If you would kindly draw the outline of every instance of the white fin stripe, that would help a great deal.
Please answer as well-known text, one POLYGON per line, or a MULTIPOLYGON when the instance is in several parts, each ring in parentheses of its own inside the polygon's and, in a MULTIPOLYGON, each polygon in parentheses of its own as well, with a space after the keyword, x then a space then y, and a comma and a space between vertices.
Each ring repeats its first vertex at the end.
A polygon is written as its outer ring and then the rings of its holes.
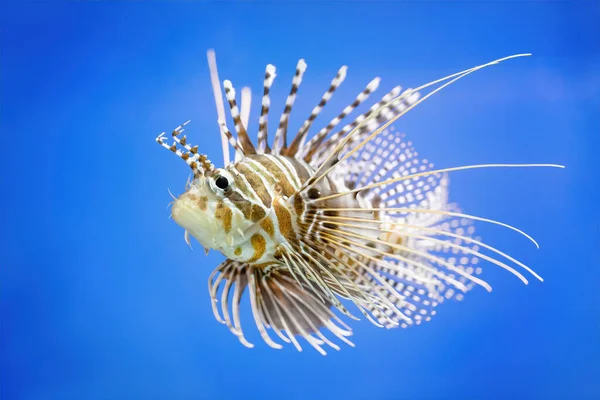
POLYGON ((345 79, 347 70, 347 66, 342 66, 332 81, 329 88, 323 95, 320 102, 315 106, 310 115, 296 134, 291 147, 291 151, 287 155, 294 155, 296 151, 304 146, 307 134, 312 124, 321 111, 333 95, 336 89, 342 84, 345 79))
POLYGON ((248 130, 251 102, 252 99, 251 90, 249 87, 243 87, 241 92, 240 109, 240 114, 241 122, 245 129, 248 130))
POLYGON ((301 154, 304 156, 311 155, 318 150, 319 146, 329 133, 348 115, 357 107, 368 98, 373 91, 377 89, 381 78, 375 78, 370 82, 362 92, 358 94, 353 103, 344 108, 341 113, 330 121, 328 125, 320 130, 306 145, 302 147, 301 154))
POLYGON ((236 92, 232 85, 231 81, 225 80, 223 84, 225 91, 226 97, 228 101, 230 108, 231 114, 234 121, 234 125, 238 136, 238 141, 239 141, 244 152, 244 155, 249 154, 255 154, 256 152, 254 146, 251 141, 245 128, 242 123, 240 113, 236 103, 235 96, 236 92))
POLYGON ((285 174, 288 179, 289 183, 297 190, 301 186, 301 182, 298 176, 294 167, 290 162, 290 161, 285 158, 281 157, 273 157, 274 161, 279 162, 282 167, 285 174))
POLYGON ((287 146, 286 140, 288 123, 290 114, 297 95, 297 91, 302 80, 302 78, 307 66, 304 60, 300 59, 297 64, 295 76, 292 80, 292 88, 286 100, 286 105, 280 119, 279 126, 276 132, 273 145, 273 154, 279 154, 281 150, 287 146))
POLYGON ((268 143, 268 116, 270 105, 270 101, 269 92, 276 76, 276 70, 273 65, 269 64, 266 68, 264 82, 264 88, 261 106, 261 114, 259 118, 258 146, 257 150, 259 154, 263 154, 269 150, 268 143))

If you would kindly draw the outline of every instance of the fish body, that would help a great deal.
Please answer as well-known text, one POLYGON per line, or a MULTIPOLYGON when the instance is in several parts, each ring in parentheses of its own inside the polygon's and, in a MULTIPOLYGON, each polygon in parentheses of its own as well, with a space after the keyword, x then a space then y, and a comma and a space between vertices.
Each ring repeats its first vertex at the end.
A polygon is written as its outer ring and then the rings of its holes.
POLYGON ((269 91, 275 76, 275 68, 270 64, 266 69, 257 144, 253 143, 247 131, 250 99, 248 91, 242 91, 242 112, 238 109, 234 88, 228 80, 223 83, 236 135, 227 128, 214 53, 208 54, 224 149, 224 168, 217 168, 182 135, 185 124, 172 131, 173 144, 169 145, 163 133, 157 139, 158 143, 175 153, 192 168, 193 178, 182 195, 175 199, 172 209, 173 219, 204 247, 220 251, 227 259, 213 271, 209 279, 209 292, 216 319, 228 326, 244 345, 252 347, 243 334, 240 319, 240 304, 243 293, 247 291, 256 326, 265 342, 273 348, 282 348, 269 334, 270 330, 282 340, 302 349, 297 337, 302 337, 324 355, 323 344, 339 349, 324 333, 330 333, 349 345, 351 330, 337 313, 356 319, 360 314, 379 327, 406 327, 430 320, 437 305, 447 299, 459 299, 476 284, 490 290, 489 284, 478 277, 481 272, 480 259, 510 271, 527 284, 527 280, 518 267, 540 278, 525 265, 474 236, 473 220, 491 222, 524 233, 506 224, 461 213, 457 206, 448 202, 448 173, 457 170, 488 167, 535 166, 494 164, 458 167, 435 170, 430 162, 419 157, 412 144, 389 125, 425 99, 449 84, 483 67, 479 66, 422 86, 415 90, 394 88, 366 111, 335 132, 337 125, 370 96, 379 84, 379 78, 373 79, 349 106, 308 140, 308 133, 316 118, 346 76, 346 67, 341 68, 321 100, 288 144, 288 119, 307 65, 302 59, 298 64, 284 111, 280 118, 271 149, 268 138, 269 91), (438 83, 444 83, 423 97, 418 91, 438 83), (229 145, 235 150, 235 160, 229 161, 229 145))

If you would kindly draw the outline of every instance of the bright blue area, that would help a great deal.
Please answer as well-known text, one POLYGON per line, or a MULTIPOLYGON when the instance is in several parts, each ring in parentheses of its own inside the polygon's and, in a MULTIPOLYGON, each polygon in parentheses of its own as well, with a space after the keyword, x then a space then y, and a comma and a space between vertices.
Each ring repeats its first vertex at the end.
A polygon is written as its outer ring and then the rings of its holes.
POLYGON ((184 2, 117 3, 113 2, 29 2, 1 7, 1 175, 3 215, 1 226, 1 399, 388 399, 411 398, 506 399, 600 399, 599 203, 600 13, 598 2, 503 2, 334 2, 225 4, 184 2), (380 330, 363 321, 354 323, 356 348, 345 347, 324 357, 307 347, 299 354, 291 346, 276 352, 260 341, 245 304, 243 323, 256 348, 246 349, 212 317, 205 280, 223 256, 188 249, 181 230, 169 217, 167 188, 181 193, 189 171, 185 164, 154 143, 155 136, 192 117, 188 136, 219 164, 220 144, 204 51, 216 48, 222 79, 232 79, 238 90, 249 84, 255 92, 252 117, 254 131, 265 64, 277 65, 271 122, 282 108, 297 58, 304 57, 309 65, 291 122, 298 128, 342 64, 349 65, 348 79, 318 121, 323 126, 375 76, 382 76, 381 93, 397 84, 413 86, 513 53, 532 52, 534 57, 509 61, 474 74, 422 104, 395 125, 414 141, 421 154, 442 167, 491 162, 552 162, 566 165, 567 169, 479 170, 453 173, 451 195, 467 212, 511 223, 532 234, 541 244, 540 251, 513 232, 478 222, 477 230, 490 243, 528 263, 546 279, 525 286, 508 273, 488 264, 484 276, 495 288, 491 295, 477 288, 461 302, 445 303, 431 323, 409 330, 380 330))

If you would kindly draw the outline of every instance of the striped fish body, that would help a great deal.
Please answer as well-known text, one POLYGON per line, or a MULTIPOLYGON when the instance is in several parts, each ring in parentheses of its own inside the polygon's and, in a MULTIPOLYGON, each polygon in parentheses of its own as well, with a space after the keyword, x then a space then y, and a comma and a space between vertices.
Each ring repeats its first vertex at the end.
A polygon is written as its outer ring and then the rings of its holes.
MULTIPOLYGON (((355 196, 350 195, 323 202, 319 207, 312 206, 305 200, 314 200, 321 196, 347 191, 343 182, 334 182, 326 177, 307 193, 298 193, 302 185, 314 175, 314 169, 305 161, 285 156, 265 155, 251 155, 222 169, 218 169, 202 178, 192 182, 189 189, 175 201, 172 211, 173 219, 202 244, 205 248, 219 250, 229 259, 250 264, 259 268, 285 266, 282 256, 283 252, 297 246, 304 235, 310 235, 317 239, 321 222, 317 222, 321 208, 353 208, 362 206, 355 196), (227 188, 219 188, 216 181, 227 180, 227 188)), ((359 215, 359 212, 332 212, 328 215, 359 215)))
POLYGON ((373 79, 354 101, 309 140, 308 133, 317 116, 346 76, 346 67, 341 68, 322 98, 288 145, 287 141, 288 121, 307 63, 299 61, 271 149, 268 138, 269 91, 275 75, 275 66, 266 67, 257 146, 253 144, 247 131, 250 99, 248 90, 243 90, 241 112, 237 106, 235 92, 230 81, 223 82, 237 137, 227 127, 214 53, 208 54, 223 143, 224 168, 217 168, 183 136, 185 123, 172 132, 173 144, 168 144, 163 132, 156 141, 183 159, 192 169, 194 177, 182 195, 174 200, 172 217, 185 231, 186 242, 192 236, 207 250, 216 249, 228 258, 209 276, 209 293, 215 318, 229 328, 245 346, 252 347, 243 334, 240 319, 240 305, 243 293, 247 291, 256 327, 264 341, 273 348, 283 347, 269 335, 269 331, 301 350, 297 335, 303 338, 313 347, 324 355, 323 344, 340 350, 324 333, 328 332, 349 345, 351 330, 337 314, 358 319, 345 305, 350 305, 376 326, 389 328, 416 325, 431 319, 440 303, 449 299, 462 299, 464 293, 477 285, 491 291, 491 286, 477 276, 482 272, 479 261, 484 260, 510 272, 524 282, 529 282, 517 267, 542 280, 535 272, 519 261, 475 237, 472 221, 483 221, 512 229, 536 243, 529 235, 507 224, 462 213, 456 205, 448 202, 448 172, 475 168, 539 166, 561 167, 551 164, 483 164, 434 170, 390 124, 430 96, 455 81, 483 67, 496 64, 504 59, 466 70, 401 93, 400 87, 394 88, 365 112, 334 133, 335 127, 367 99, 379 84, 379 78, 373 79), (436 84, 440 85, 421 98, 418 92, 436 84), (229 162, 229 148, 235 149, 235 162, 229 162))

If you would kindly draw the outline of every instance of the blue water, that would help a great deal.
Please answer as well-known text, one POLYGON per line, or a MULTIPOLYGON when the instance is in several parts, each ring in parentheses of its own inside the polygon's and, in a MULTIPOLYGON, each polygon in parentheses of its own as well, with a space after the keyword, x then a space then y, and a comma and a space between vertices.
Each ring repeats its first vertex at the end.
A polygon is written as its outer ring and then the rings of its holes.
MULTIPOLYGON (((337 2, 220 4, 216 2, 30 2, 3 4, 1 13, 1 175, 3 216, 0 225, 1 300, 0 397, 4 399, 508 399, 600 399, 600 259, 600 185, 598 160, 600 129, 600 8, 597 2, 503 2, 337 2), (381 330, 364 321, 353 322, 355 346, 323 357, 308 347, 299 354, 291 346, 276 352, 261 342, 245 305, 243 323, 255 349, 246 349, 212 316, 206 285, 208 274, 224 257, 186 247, 182 230, 169 217, 167 188, 180 194, 189 171, 185 164, 153 142, 157 134, 191 118, 188 136, 218 163, 222 159, 205 51, 215 47, 222 79, 231 79, 238 89, 247 84, 259 94, 267 62, 279 67, 273 90, 272 122, 283 106, 297 59, 305 58, 309 66, 290 123, 298 128, 342 64, 349 65, 348 78, 318 121, 321 126, 348 104, 372 77, 382 76, 381 93, 400 83, 407 88, 513 53, 532 52, 534 57, 512 60, 472 75, 425 102, 394 125, 412 139, 422 155, 442 167, 491 162, 549 162, 567 165, 567 169, 477 170, 451 174, 451 196, 466 212, 504 221, 524 229, 540 242, 540 250, 514 232, 480 223, 476 227, 486 241, 528 263, 546 279, 526 286, 508 273, 488 264, 484 277, 495 287, 491 294, 477 288, 461 302, 445 303, 431 323, 407 330, 381 330)), ((254 97, 251 128, 255 133, 259 98, 254 97)))

